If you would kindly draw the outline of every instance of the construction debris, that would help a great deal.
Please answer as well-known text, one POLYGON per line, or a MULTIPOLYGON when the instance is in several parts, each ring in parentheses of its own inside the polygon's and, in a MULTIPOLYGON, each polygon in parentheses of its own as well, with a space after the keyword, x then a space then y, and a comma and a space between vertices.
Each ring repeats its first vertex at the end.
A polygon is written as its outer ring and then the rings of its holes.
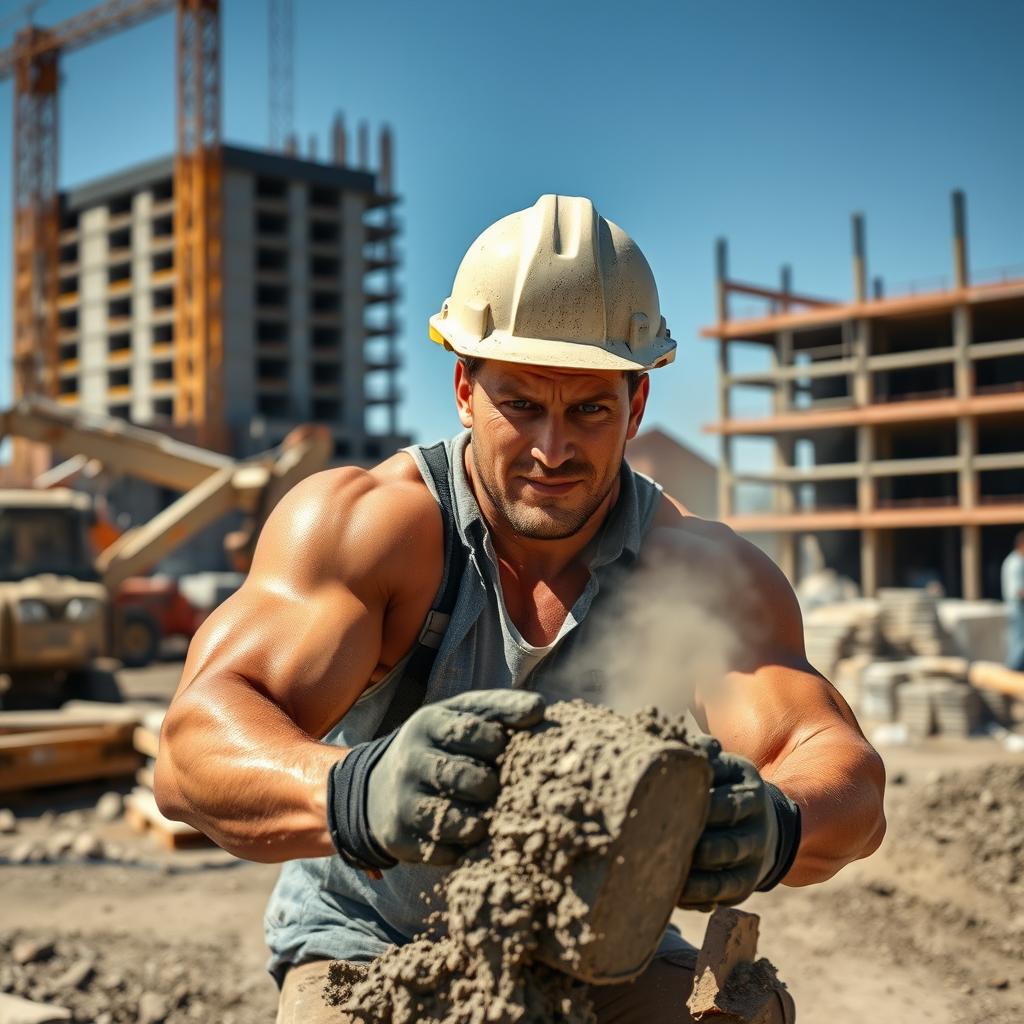
POLYGON ((42 1004, 18 997, 0 993, 0 1020, 5 1024, 56 1024, 60 1022, 72 1020, 72 1012, 64 1008, 42 1004))
POLYGON ((213 943, 162 941, 155 929, 141 941, 119 931, 97 931, 86 937, 64 927, 58 932, 0 934, 0 994, 0 1024, 23 1021, 33 1024, 72 1020, 97 1024, 188 1024, 245 1024, 272 1019, 273 984, 268 977, 243 970, 233 953, 213 943), (10 955, 13 948, 26 942, 48 945, 50 956, 20 964, 10 955))
POLYGON ((696 967, 693 989, 686 1006, 696 1020, 711 1020, 717 1024, 766 1024, 779 1020, 780 1003, 787 1021, 794 1019, 793 1003, 784 984, 779 981, 774 966, 765 959, 756 959, 759 920, 758 916, 733 909, 717 908, 709 919, 696 967))

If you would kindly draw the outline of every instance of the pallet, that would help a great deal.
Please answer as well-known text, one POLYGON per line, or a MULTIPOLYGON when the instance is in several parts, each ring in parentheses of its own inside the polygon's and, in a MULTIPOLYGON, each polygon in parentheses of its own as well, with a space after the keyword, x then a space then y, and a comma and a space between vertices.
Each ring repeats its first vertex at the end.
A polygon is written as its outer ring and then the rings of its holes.
POLYGON ((0 792, 12 792, 48 785, 130 775, 139 767, 142 759, 131 745, 133 722, 12 733, 0 736, 0 792))
POLYGON ((137 786, 125 799, 125 818, 131 828, 138 833, 148 833, 153 841, 166 849, 171 850, 215 845, 206 835, 187 824, 166 818, 159 810, 152 791, 137 786))

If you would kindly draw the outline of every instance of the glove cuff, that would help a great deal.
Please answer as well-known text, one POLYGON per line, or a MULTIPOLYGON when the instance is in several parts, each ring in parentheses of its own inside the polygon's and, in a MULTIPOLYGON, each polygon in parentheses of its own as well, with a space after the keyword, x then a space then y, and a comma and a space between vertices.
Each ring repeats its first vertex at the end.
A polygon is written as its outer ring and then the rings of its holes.
POLYGON ((798 852, 801 836, 801 814, 799 806, 771 782, 764 782, 770 796, 778 827, 778 840, 774 865, 757 887, 757 891, 767 891, 775 887, 790 870, 798 852))
POLYGON ((368 814, 368 795, 370 774, 397 734, 397 730, 382 737, 354 746, 344 758, 334 764, 328 774, 327 791, 327 824, 333 843, 341 858, 350 865, 368 871, 377 871, 394 866, 398 862, 381 848, 370 829, 368 814))

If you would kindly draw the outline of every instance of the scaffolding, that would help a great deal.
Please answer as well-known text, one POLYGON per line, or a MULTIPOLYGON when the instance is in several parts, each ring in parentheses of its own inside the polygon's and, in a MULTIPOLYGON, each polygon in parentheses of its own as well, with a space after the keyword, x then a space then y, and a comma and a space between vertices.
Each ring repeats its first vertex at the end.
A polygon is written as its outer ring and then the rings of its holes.
POLYGON ((719 514, 731 527, 754 537, 773 536, 780 566, 796 582, 801 535, 815 535, 830 566, 859 582, 865 596, 885 586, 939 583, 948 594, 973 599, 999 596, 998 568, 1024 518, 1024 278, 971 282, 968 267, 964 195, 953 192, 953 278, 948 287, 890 296, 877 277, 869 295, 864 220, 858 213, 852 220, 854 301, 842 303, 794 293, 788 267, 778 288, 749 285, 729 278, 726 242, 717 241, 717 323, 702 330, 702 336, 717 341, 719 420, 704 429, 720 436, 719 514), (772 304, 766 314, 738 319, 729 315, 733 294, 753 295, 772 304), (748 466, 736 447, 751 438, 769 442, 772 466, 748 466), (753 345, 766 356, 764 369, 739 373, 733 366, 738 347, 753 345), (760 394, 764 415, 736 416, 733 401, 740 392, 760 394), (741 501, 745 488, 753 488, 760 501, 741 501))

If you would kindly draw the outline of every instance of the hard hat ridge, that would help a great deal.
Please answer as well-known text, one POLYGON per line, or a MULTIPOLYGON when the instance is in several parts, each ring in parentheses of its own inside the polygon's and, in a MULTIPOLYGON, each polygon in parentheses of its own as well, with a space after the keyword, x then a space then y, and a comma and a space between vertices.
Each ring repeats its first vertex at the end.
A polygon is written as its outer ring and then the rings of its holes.
POLYGON ((568 368, 641 370, 663 365, 674 359, 675 347, 662 317, 652 270, 635 242, 616 225, 602 217, 588 198, 545 195, 531 208, 506 216, 484 231, 468 250, 457 272, 451 295, 430 321, 430 338, 462 355, 568 368))

